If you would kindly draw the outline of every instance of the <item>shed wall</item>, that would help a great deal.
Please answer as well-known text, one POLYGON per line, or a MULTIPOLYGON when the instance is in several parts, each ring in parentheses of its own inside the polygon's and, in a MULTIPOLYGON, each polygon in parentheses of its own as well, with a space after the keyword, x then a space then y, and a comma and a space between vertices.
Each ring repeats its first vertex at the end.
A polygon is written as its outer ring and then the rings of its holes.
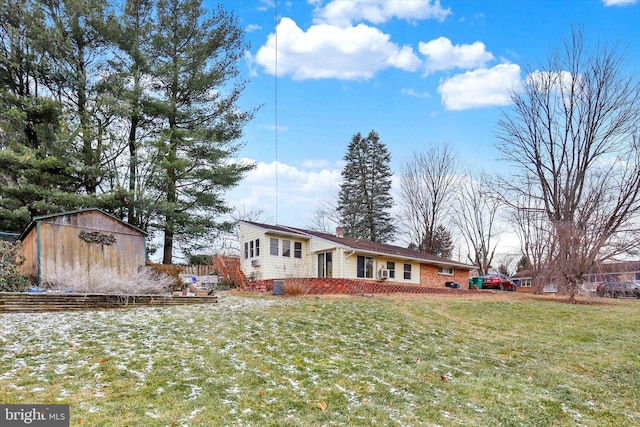
POLYGON ((38 222, 23 239, 22 253, 27 259, 21 271, 34 283, 42 283, 58 272, 79 268, 89 274, 95 269, 106 269, 120 276, 129 276, 145 264, 145 237, 143 233, 125 224, 98 211, 89 211, 51 217, 38 222), (97 232, 104 236, 111 236, 116 240, 111 244, 91 241, 87 241, 79 235, 83 232, 88 233, 97 232))
POLYGON ((33 283, 38 283, 38 270, 37 247, 36 241, 37 235, 37 227, 34 227, 29 234, 25 237, 21 243, 21 253, 25 258, 25 262, 20 268, 20 272, 33 283))
POLYGON ((103 228, 92 228, 75 225, 66 225, 46 223, 40 223, 40 248, 41 276, 44 280, 50 275, 62 270, 79 267, 88 273, 97 268, 107 269, 115 272, 119 275, 128 275, 134 273, 140 267, 144 265, 145 259, 144 237, 139 234, 125 233, 103 228), (114 237, 116 241, 112 245, 108 245, 94 242, 87 242, 78 236, 81 231, 99 231, 114 237))

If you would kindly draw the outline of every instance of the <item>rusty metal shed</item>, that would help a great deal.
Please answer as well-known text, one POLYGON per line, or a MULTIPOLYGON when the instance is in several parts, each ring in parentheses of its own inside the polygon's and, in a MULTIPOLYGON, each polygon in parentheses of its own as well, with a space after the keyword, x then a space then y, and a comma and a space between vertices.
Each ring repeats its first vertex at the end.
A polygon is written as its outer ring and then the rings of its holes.
POLYGON ((91 208, 35 217, 19 238, 22 243, 22 253, 26 259, 21 268, 22 273, 33 283, 42 284, 45 277, 59 269, 80 268, 90 273, 93 268, 107 269, 119 275, 130 275, 145 265, 146 256, 146 236, 145 232, 96 208, 91 208))

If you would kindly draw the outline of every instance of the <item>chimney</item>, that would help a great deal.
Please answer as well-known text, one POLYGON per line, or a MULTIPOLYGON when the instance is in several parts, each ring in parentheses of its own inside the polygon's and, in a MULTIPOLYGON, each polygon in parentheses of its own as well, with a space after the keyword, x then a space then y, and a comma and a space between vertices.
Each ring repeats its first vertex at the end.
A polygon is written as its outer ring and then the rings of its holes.
POLYGON ((339 226, 337 227, 336 228, 336 236, 341 238, 344 237, 343 232, 343 227, 339 226))

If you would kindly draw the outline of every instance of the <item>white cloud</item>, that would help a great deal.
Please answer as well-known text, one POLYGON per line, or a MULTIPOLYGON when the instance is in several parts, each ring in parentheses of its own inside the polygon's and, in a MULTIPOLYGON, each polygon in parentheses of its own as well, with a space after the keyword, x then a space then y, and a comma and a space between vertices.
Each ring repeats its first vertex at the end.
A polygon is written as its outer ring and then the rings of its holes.
POLYGON ((329 166, 330 162, 326 160, 322 159, 310 159, 308 160, 304 160, 302 163, 302 167, 308 169, 312 169, 325 168, 329 166))
POLYGON ((420 42, 418 51, 427 57, 426 70, 427 73, 457 68, 466 69, 471 69, 480 67, 484 67, 486 63, 494 59, 493 54, 485 50, 485 46, 482 42, 478 41, 471 44, 461 45, 453 45, 451 41, 445 37, 440 38, 427 42, 420 42))
POLYGON ((270 34, 265 45, 260 48, 253 59, 263 67, 268 74, 276 74, 276 59, 278 76, 290 75, 294 80, 333 78, 349 80, 366 79, 371 78, 376 72, 391 67, 414 72, 422 64, 410 46, 400 47, 389 40, 390 36, 375 28, 361 24, 354 27, 342 28, 325 24, 313 25, 305 33, 291 18, 282 18, 276 30, 278 35, 276 56, 276 34, 270 34))
POLYGON ((639 1, 637 0, 603 0, 603 4, 606 6, 626 6, 635 4, 639 1))
POLYGON ((492 106, 503 106, 511 103, 510 90, 519 90, 522 84, 520 76, 520 67, 516 64, 500 64, 490 68, 485 68, 467 72, 442 81, 437 90, 441 94, 443 104, 447 110, 462 110, 492 106))
POLYGON ((273 131, 283 132, 288 130, 288 127, 286 126, 271 124, 269 125, 258 125, 258 127, 264 129, 268 130, 273 131))
POLYGON ((324 7, 315 9, 316 21, 341 26, 348 26, 355 22, 367 21, 374 24, 380 24, 388 21, 393 18, 414 21, 428 19, 435 19, 442 21, 451 14, 451 10, 442 8, 439 0, 413 0, 409 1, 387 0, 333 0, 324 7))
POLYGON ((411 89, 401 88, 401 93, 411 96, 421 98, 429 98, 431 97, 429 93, 425 91, 426 92, 419 93, 414 90, 415 89, 411 89))
POLYGON ((259 30, 263 29, 261 28, 263 27, 257 24, 250 24, 245 27, 245 32, 250 32, 259 30))
POLYGON ((257 7, 257 10, 260 11, 266 11, 270 9, 275 8, 276 5, 274 0, 260 0, 261 5, 257 7))
MULTIPOLYGON (((258 162, 256 168, 248 173, 244 180, 235 188, 226 195, 230 207, 241 206, 247 210, 262 211, 269 217, 276 219, 276 199, 278 207, 277 223, 291 226, 306 227, 311 223, 316 210, 321 202, 337 195, 341 179, 341 169, 328 167, 320 169, 311 166, 320 164, 318 160, 310 161, 301 168, 279 162, 258 162), (276 171, 278 186, 276 194, 276 171)), ((241 162, 256 162, 251 159, 242 159, 241 162)))
POLYGON ((532 85, 537 91, 545 92, 543 91, 556 91, 560 92, 560 88, 566 92, 570 91, 571 86, 575 80, 570 72, 566 71, 552 72, 535 70, 527 76, 525 83, 528 85, 532 85))

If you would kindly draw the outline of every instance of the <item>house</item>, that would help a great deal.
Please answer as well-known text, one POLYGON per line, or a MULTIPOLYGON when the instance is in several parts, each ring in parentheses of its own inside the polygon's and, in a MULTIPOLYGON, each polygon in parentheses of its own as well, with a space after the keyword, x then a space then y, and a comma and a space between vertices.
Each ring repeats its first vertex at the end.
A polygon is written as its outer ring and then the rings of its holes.
POLYGON ((18 239, 22 242, 22 254, 25 258, 25 262, 21 267, 21 271, 32 283, 41 285, 49 277, 57 271, 66 269, 71 270, 78 268, 88 272, 96 268, 108 269, 119 275, 130 275, 146 264, 146 236, 145 232, 98 209, 92 208, 35 217, 18 239))
MULTIPOLYGON (((640 282, 640 261, 625 261, 625 262, 597 263, 584 275, 585 281, 579 285, 580 292, 584 294, 593 294, 597 285, 606 282, 640 282)), ((532 282, 533 270, 522 270, 510 277, 519 287, 518 291, 532 291, 532 282)), ((543 293, 553 293, 557 292, 557 286, 553 283, 546 283, 543 288, 543 293)))
POLYGON ((397 246, 372 242, 343 236, 341 226, 332 234, 278 225, 270 225, 240 220, 241 268, 248 279, 261 281, 274 279, 303 278, 346 279, 444 288, 446 282, 455 282, 463 287, 468 285, 470 273, 476 267, 459 262, 446 259, 397 246))

